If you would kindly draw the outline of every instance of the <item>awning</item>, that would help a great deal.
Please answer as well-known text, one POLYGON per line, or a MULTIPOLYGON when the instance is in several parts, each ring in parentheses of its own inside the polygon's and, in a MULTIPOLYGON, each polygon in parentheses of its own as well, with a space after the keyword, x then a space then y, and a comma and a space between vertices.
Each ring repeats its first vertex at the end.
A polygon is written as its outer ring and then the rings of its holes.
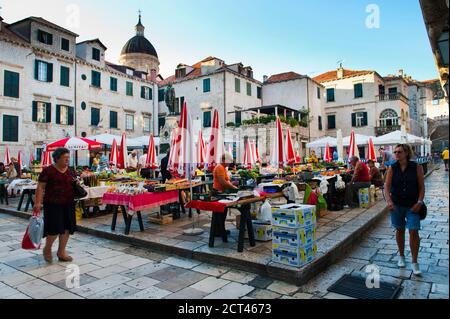
POLYGON ((325 136, 327 137, 324 137, 314 141, 307 144, 306 145, 307 148, 319 148, 326 147, 328 143, 330 147, 336 147, 337 145, 337 139, 333 137, 325 136))

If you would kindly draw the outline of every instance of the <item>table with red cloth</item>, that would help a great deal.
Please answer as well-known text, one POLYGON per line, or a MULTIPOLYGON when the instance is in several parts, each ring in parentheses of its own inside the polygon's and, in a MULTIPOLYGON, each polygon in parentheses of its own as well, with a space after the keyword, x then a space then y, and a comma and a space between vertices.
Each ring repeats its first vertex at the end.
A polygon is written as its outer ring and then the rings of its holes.
POLYGON ((130 231, 132 218, 135 212, 139 222, 140 230, 144 231, 143 221, 142 220, 141 211, 169 204, 178 202, 179 198, 177 189, 172 191, 160 192, 151 193, 151 192, 135 195, 131 195, 115 193, 105 193, 102 200, 103 204, 111 205, 113 210, 113 216, 111 229, 115 230, 117 220, 118 208, 121 207, 122 213, 126 227, 125 230, 125 234, 128 235, 130 231))

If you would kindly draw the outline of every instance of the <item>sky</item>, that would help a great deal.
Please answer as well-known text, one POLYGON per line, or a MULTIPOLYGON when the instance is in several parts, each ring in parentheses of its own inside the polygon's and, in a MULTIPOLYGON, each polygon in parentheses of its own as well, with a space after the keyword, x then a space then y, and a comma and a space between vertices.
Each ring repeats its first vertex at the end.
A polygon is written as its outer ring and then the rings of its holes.
POLYGON ((418 0, 233 0, 64 0, 0 0, 0 16, 9 23, 31 16, 39 16, 79 34, 78 41, 98 38, 107 46, 106 59, 117 64, 122 47, 135 33, 134 28, 138 18, 138 10, 142 10, 142 21, 146 28, 145 34, 157 50, 160 62, 160 72, 163 77, 171 76, 179 63, 193 64, 209 56, 215 56, 230 64, 240 62, 253 68, 255 77, 261 81, 263 76, 292 71, 312 77, 337 68, 342 61, 344 68, 359 70, 374 70, 383 75, 394 74, 400 69, 417 80, 437 78, 438 74, 424 24, 418 0))

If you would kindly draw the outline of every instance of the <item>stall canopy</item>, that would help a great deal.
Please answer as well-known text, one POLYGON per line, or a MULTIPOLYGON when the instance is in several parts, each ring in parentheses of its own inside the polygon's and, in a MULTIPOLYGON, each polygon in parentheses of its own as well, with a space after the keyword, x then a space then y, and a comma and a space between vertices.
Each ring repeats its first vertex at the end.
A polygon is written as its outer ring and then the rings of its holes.
POLYGON ((377 137, 374 141, 375 146, 376 145, 393 145, 402 143, 417 144, 421 144, 425 143, 423 138, 407 133, 402 139, 402 131, 398 130, 382 136, 377 137))
MULTIPOLYGON (((114 139, 118 143, 120 143, 122 137, 116 135, 105 133, 106 134, 102 134, 94 136, 90 136, 89 139, 93 140, 105 145, 112 146, 113 142, 114 139)), ((127 138, 126 142, 127 146, 128 147, 136 147, 138 148, 143 146, 144 145, 148 145, 149 138, 147 136, 147 140, 145 144, 140 144, 140 142, 133 140, 135 139, 127 138)))
POLYGON ((327 144, 331 147, 336 147, 337 145, 337 138, 327 136, 320 139, 319 139, 307 144, 306 147, 309 148, 323 148, 327 146, 327 144))
MULTIPOLYGON (((360 146, 363 145, 368 145, 369 143, 370 136, 363 135, 359 134, 354 134, 355 138, 356 144, 360 146)), ((348 136, 343 138, 343 146, 350 146, 350 136, 348 136)))
MULTIPOLYGON (((141 146, 145 146, 145 147, 149 146, 149 141, 150 135, 147 136, 142 136, 134 138, 129 138, 128 141, 129 144, 131 140, 131 143, 137 143, 141 146)), ((157 146, 160 144, 160 138, 158 137, 153 137, 154 141, 154 145, 157 146)))

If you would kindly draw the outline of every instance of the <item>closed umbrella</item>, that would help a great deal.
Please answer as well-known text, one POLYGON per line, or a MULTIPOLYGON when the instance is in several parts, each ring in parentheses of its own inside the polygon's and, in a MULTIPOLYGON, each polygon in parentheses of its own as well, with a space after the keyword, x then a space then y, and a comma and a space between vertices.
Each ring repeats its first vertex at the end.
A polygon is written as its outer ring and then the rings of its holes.
POLYGON ((280 119, 277 116, 275 131, 274 129, 273 142, 273 147, 271 157, 271 164, 276 167, 278 168, 283 166, 285 162, 284 150, 283 143, 283 137, 281 123, 280 119))
POLYGON ((158 164, 156 160, 156 151, 154 139, 153 134, 151 134, 149 140, 148 150, 147 154, 146 163, 146 167, 151 169, 153 170, 157 168, 158 166, 158 164))
POLYGON ((198 139, 197 148, 197 155, 196 159, 197 163, 200 168, 203 168, 205 163, 206 157, 206 148, 205 143, 203 137, 202 131, 200 130, 198 139))
POLYGON ((208 146, 206 162, 209 167, 213 167, 221 162, 221 158, 224 151, 224 144, 222 136, 220 130, 220 125, 219 114, 217 110, 214 110, 214 114, 210 138, 208 146))
POLYGON ((7 145, 5 148, 4 164, 7 165, 9 165, 11 163, 11 159, 9 149, 7 145))
POLYGON ((256 163, 259 163, 261 160, 259 155, 259 151, 256 144, 256 141, 253 141, 252 145, 253 151, 253 155, 256 163))
POLYGON ((357 145, 354 131, 352 130, 350 137, 349 150, 348 157, 350 158, 354 156, 358 157, 359 159, 359 154, 358 145, 357 145))
POLYGON ((51 159, 50 151, 43 151, 42 155, 41 164, 42 167, 47 167, 51 165, 52 164, 51 159))
POLYGON ((171 133, 170 150, 170 154, 168 164, 168 168, 173 172, 178 170, 178 161, 180 149, 179 148, 179 143, 177 143, 179 128, 174 128, 171 133))
POLYGON ((20 151, 19 150, 17 159, 18 161, 19 167, 22 168, 22 152, 20 151))
POLYGON ((117 166, 118 165, 119 153, 117 142, 115 139, 114 139, 112 143, 112 147, 111 151, 110 158, 109 162, 115 166, 117 166))
POLYGON ((375 150, 374 144, 372 138, 369 139, 368 154, 367 159, 370 160, 374 161, 376 162, 377 160, 375 150))
POLYGON ((291 165, 296 163, 296 157, 294 148, 291 136, 290 128, 288 127, 287 131, 286 140, 286 159, 287 163, 291 165))
POLYGON ((119 154, 119 158, 118 160, 117 167, 121 169, 126 169, 128 166, 128 156, 126 138, 126 133, 123 133, 122 136, 119 154))
POLYGON ((329 144, 327 144, 326 147, 324 157, 324 161, 328 163, 332 162, 332 157, 331 150, 329 144))
POLYGON ((192 122, 190 117, 187 111, 187 106, 186 102, 184 102, 179 124, 178 134, 175 141, 175 148, 179 150, 177 158, 178 169, 178 173, 182 176, 189 177, 191 176, 191 170, 195 161, 194 150, 193 145, 192 122))
POLYGON ((244 155, 244 163, 242 164, 248 168, 250 168, 254 166, 256 162, 254 156, 252 142, 248 140, 246 144, 244 155))

